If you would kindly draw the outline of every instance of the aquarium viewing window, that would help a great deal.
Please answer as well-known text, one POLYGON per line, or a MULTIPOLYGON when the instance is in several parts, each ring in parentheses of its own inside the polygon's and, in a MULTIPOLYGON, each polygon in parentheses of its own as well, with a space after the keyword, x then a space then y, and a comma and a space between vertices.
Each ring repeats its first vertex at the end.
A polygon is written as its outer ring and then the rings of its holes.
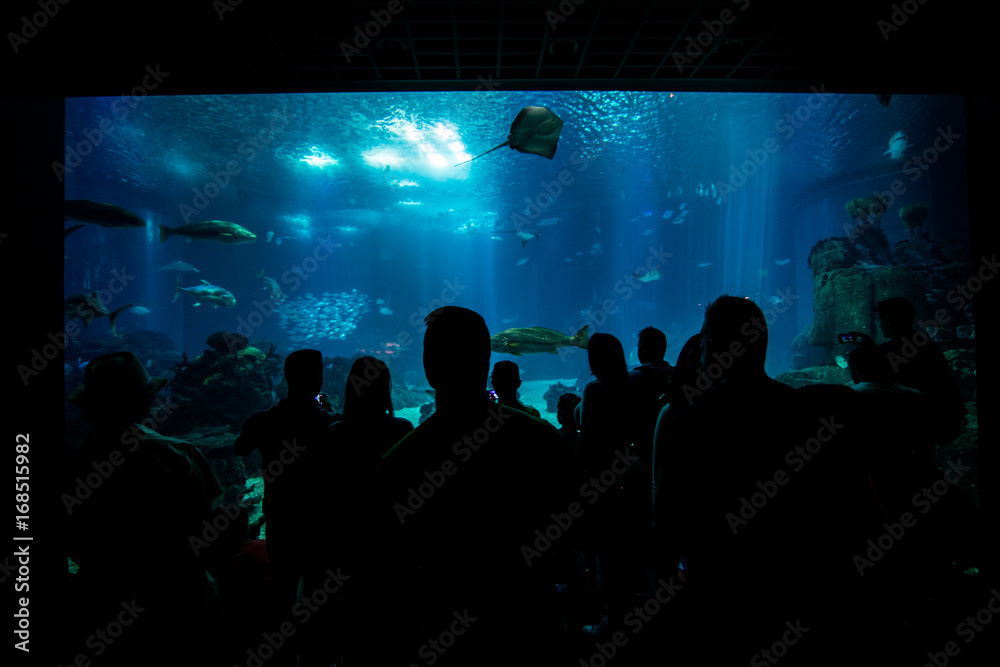
MULTIPOLYGON (((138 223, 77 219, 66 245, 64 293, 88 295, 105 288, 116 271, 136 276, 104 307, 117 317, 97 319, 75 336, 66 357, 75 369, 101 351, 127 344, 145 351, 153 371, 167 372, 183 354, 197 358, 214 332, 238 333, 264 352, 313 347, 332 358, 372 352, 391 359, 402 375, 420 376, 421 319, 437 305, 459 304, 481 312, 493 333, 516 327, 544 327, 570 338, 584 327, 617 335, 635 365, 635 332, 652 325, 667 333, 669 362, 700 327, 706 303, 724 293, 746 297, 761 306, 769 332, 768 373, 793 385, 850 382, 839 334, 857 330, 881 337, 873 307, 885 297, 904 296, 912 301, 930 339, 943 348, 970 404, 975 392, 974 316, 969 299, 953 297, 952 289, 974 273, 970 255, 963 99, 957 96, 832 94, 819 89, 804 94, 602 91, 388 92, 143 97, 124 107, 116 97, 66 99, 65 199, 108 203, 137 218, 138 223), (193 234, 193 223, 212 223, 193 234)), ((564 348, 559 354, 528 354, 516 360, 529 383, 573 382, 589 373, 583 351, 564 348)))

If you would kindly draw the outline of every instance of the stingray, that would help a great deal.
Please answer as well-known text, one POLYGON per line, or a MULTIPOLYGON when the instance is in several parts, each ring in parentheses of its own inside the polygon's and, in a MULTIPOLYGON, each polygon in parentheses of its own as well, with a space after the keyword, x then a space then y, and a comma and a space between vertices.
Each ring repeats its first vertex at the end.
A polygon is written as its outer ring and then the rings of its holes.
POLYGON ((540 155, 552 159, 556 150, 559 137, 564 122, 559 117, 546 107, 525 107, 519 113, 511 125, 507 140, 499 145, 464 162, 454 165, 459 166, 500 148, 509 145, 512 150, 540 155))

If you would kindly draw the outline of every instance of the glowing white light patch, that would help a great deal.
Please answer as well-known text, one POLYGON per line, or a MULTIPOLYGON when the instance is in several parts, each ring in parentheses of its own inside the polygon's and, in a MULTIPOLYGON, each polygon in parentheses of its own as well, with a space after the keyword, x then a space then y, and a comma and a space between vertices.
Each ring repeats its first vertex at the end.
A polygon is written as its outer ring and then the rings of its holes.
POLYGON ((302 226, 307 226, 311 224, 311 217, 304 214, 294 214, 290 215, 285 215, 281 216, 282 220, 293 225, 302 226))
POLYGON ((302 157, 299 161, 304 162, 314 167, 321 168, 338 164, 338 160, 321 151, 315 146, 311 147, 312 154, 302 157))
POLYGON ((457 140, 458 136, 454 129, 442 124, 436 124, 433 129, 434 133, 439 140, 447 142, 457 140))
POLYGON ((379 147, 368 150, 361 155, 366 164, 381 169, 388 166, 393 169, 397 169, 404 164, 405 160, 396 150, 388 147, 379 147))
POLYGON ((447 165, 448 161, 439 153, 435 151, 431 151, 427 153, 426 157, 429 164, 436 167, 442 167, 447 165))

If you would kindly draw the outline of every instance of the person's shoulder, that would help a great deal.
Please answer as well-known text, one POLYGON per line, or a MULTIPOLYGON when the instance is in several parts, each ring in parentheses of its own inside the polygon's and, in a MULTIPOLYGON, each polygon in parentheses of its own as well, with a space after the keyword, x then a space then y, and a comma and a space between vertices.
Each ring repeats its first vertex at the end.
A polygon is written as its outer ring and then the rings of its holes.
POLYGON ((275 423, 282 418, 284 410, 282 406, 282 401, 266 410, 256 412, 250 415, 244 423, 240 433, 245 433, 253 429, 265 428, 275 423))
POLYGON ((492 416, 499 426, 509 437, 530 440, 560 438, 558 429, 549 422, 541 418, 540 413, 535 409, 535 414, 525 411, 498 405, 501 410, 497 410, 492 416))
POLYGON ((196 447, 192 443, 186 440, 172 436, 163 435, 142 424, 137 424, 135 428, 138 429, 137 436, 141 438, 146 445, 151 445, 169 447, 175 447, 183 450, 187 450, 196 447))

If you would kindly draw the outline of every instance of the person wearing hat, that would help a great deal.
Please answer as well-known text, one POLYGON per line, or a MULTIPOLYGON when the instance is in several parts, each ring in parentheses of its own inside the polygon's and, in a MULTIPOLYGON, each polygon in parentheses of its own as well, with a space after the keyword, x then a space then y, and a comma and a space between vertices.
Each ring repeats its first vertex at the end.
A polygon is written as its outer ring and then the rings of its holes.
POLYGON ((157 422, 147 418, 155 395, 169 382, 165 377, 151 377, 139 359, 132 352, 117 352, 96 357, 86 366, 83 385, 70 392, 68 398, 95 426, 80 446, 63 459, 60 477, 60 527, 66 553, 79 567, 73 586, 80 599, 80 633, 93 633, 95 619, 117 618, 125 603, 134 623, 108 650, 108 655, 126 661, 135 658, 169 655, 180 634, 189 639, 205 623, 204 613, 215 589, 190 542, 192 536, 202 537, 204 523, 224 491, 203 454, 191 443, 160 435, 149 426, 157 422))

